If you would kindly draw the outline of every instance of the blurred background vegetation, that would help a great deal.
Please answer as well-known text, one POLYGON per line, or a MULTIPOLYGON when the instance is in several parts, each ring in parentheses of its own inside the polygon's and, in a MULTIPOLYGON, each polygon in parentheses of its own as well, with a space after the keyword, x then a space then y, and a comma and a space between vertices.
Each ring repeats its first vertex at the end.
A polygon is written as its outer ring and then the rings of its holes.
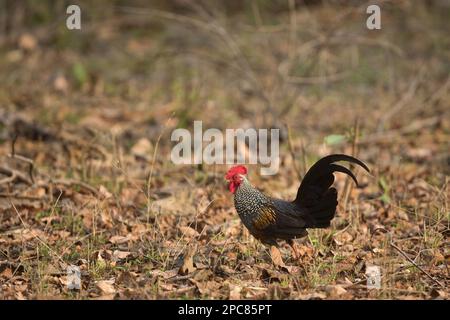
MULTIPOLYGON (((330 147, 345 148, 345 142, 351 141, 356 121, 362 145, 389 140, 395 135, 400 139, 405 134, 421 136, 409 142, 416 145, 432 143, 426 137, 421 141, 423 127, 437 139, 437 161, 446 162, 446 145, 436 133, 448 109, 448 78, 450 70, 449 2, 444 0, 426 1, 378 1, 382 11, 382 30, 367 30, 366 25, 368 1, 303 1, 297 0, 275 1, 80 1, 82 16, 82 30, 68 30, 65 26, 67 1, 2 1, 0 21, 0 103, 3 109, 33 115, 34 121, 57 128, 83 125, 110 130, 112 125, 118 139, 129 147, 142 135, 156 137, 164 127, 191 127, 193 120, 203 120, 208 126, 221 128, 234 127, 281 128, 283 143, 291 135, 294 150, 327 153, 330 147)), ((374 145, 366 150, 368 158, 377 158, 383 150, 374 145)), ((161 139, 164 147, 168 139, 161 139)))
POLYGON ((314 298, 312 292, 321 291, 319 298, 335 297, 337 282, 349 290, 338 289, 339 297, 443 297, 445 292, 435 290, 436 281, 410 265, 387 241, 386 234, 374 232, 384 226, 416 262, 444 284, 448 258, 448 177, 450 173, 450 0, 349 1, 313 0, 195 1, 191 0, 153 1, 98 1, 0 0, 0 210, 0 267, 3 292, 16 299, 54 296, 75 297, 193 297, 314 298), (252 183, 272 195, 289 199, 295 195, 300 178, 316 158, 332 153, 353 153, 369 165, 373 176, 359 175, 360 189, 337 178, 341 198, 338 216, 332 229, 313 231, 303 245, 302 273, 282 274, 267 263, 264 248, 251 241, 242 228, 222 179, 225 166, 176 166, 170 162, 170 133, 177 127, 192 128, 194 120, 203 120, 203 128, 281 128, 281 167, 278 177, 258 178, 258 170, 250 170, 252 183), (191 283, 187 277, 175 278, 181 257, 192 243, 200 243, 195 259, 206 276, 191 283), (65 262, 82 266, 85 290, 77 293, 67 290, 64 276, 53 271, 65 269, 65 262), (363 265, 372 263, 383 266, 385 286, 375 293, 365 291, 363 265), (366 29, 367 5, 377 3, 381 8, 381 30, 366 29), (81 30, 66 29, 66 7, 77 3, 81 9, 81 30), (13 151, 29 160, 11 157, 13 151), (12 175, 10 168, 16 168, 21 175, 12 175))

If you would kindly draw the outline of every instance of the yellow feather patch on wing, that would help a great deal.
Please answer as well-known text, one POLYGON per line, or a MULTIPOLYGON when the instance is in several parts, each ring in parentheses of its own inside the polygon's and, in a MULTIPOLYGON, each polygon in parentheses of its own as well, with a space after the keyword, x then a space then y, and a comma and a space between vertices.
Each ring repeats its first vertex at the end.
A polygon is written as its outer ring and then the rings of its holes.
POLYGON ((276 220, 276 215, 274 209, 270 206, 263 206, 259 211, 259 213, 254 221, 254 224, 255 228, 260 229, 260 230, 265 228, 271 224, 274 224, 276 220))

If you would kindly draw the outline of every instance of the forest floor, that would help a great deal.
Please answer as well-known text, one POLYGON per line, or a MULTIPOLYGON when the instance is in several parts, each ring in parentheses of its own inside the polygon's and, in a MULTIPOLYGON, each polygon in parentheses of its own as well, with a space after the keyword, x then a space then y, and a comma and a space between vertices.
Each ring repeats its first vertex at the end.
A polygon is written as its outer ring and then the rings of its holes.
POLYGON ((179 13, 122 7, 95 11, 80 31, 67 31, 63 22, 18 31, 0 46, 0 299, 170 299, 174 298, 257 299, 449 299, 450 277, 449 273, 450 57, 449 21, 443 14, 402 1, 383 13, 383 29, 371 32, 365 28, 366 11, 356 8, 335 10, 332 6, 313 6, 268 16, 257 5, 242 13, 224 18, 214 11, 179 13), (280 173, 271 177, 260 176, 257 165, 250 166, 249 178, 254 185, 272 196, 293 200, 304 172, 320 157, 335 152, 355 155, 371 167, 371 175, 358 171, 359 188, 343 175, 335 175, 340 202, 331 228, 309 231, 309 236, 296 241, 301 257, 295 261, 286 245, 279 246, 285 265, 273 265, 268 249, 247 233, 238 217, 223 178, 227 165, 174 165, 170 160, 172 130, 179 127, 192 130, 193 120, 202 120, 204 128, 281 128, 280 173), (381 272, 381 289, 366 289, 366 268, 377 265, 381 272), (67 268, 72 265, 80 267, 82 283, 81 290, 69 290, 67 268))

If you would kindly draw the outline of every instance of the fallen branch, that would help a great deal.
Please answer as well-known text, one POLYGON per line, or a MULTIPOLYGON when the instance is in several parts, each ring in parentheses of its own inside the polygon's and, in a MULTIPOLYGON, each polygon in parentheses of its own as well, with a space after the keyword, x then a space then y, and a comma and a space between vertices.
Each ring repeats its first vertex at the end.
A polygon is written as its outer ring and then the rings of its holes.
POLYGON ((21 195, 13 193, 0 193, 0 198, 12 198, 16 199, 33 200, 47 200, 47 197, 41 197, 33 196, 21 195))
POLYGON ((0 180, 0 185, 15 182, 17 181, 22 182, 28 185, 32 185, 33 183, 26 177, 21 173, 19 171, 4 167, 0 167, 0 174, 6 175, 9 177, 0 180))
POLYGON ((11 145, 11 154, 7 155, 12 159, 16 159, 20 161, 28 163, 29 167, 27 168, 29 168, 28 172, 31 182, 34 183, 33 170, 34 172, 34 161, 31 159, 21 155, 17 155, 15 152, 15 143, 18 137, 18 135, 16 135, 13 139, 11 145))
POLYGON ((97 189, 84 182, 76 180, 70 179, 59 179, 55 180, 51 180, 50 182, 54 184, 60 184, 68 186, 72 186, 77 185, 87 190, 96 195, 98 194, 98 193, 97 189))

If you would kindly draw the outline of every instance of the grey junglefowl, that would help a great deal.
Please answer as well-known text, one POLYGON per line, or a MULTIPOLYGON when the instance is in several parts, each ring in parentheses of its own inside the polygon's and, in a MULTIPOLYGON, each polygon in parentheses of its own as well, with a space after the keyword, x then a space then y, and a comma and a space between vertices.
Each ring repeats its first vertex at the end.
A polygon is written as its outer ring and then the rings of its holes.
POLYGON ((335 215, 338 203, 337 198, 337 191, 332 185, 334 181, 334 172, 340 172, 349 175, 358 186, 357 180, 353 173, 347 168, 333 162, 346 161, 360 165, 369 173, 369 168, 361 161, 353 157, 342 154, 333 154, 320 159, 311 167, 302 180, 295 199, 291 202, 267 196, 253 186, 247 178, 247 167, 240 165, 235 166, 229 169, 225 177, 228 182, 229 189, 234 195, 234 205, 239 216, 245 226, 253 236, 265 244, 276 246, 278 240, 286 240, 297 256, 293 240, 307 235, 307 228, 327 228, 335 215))

